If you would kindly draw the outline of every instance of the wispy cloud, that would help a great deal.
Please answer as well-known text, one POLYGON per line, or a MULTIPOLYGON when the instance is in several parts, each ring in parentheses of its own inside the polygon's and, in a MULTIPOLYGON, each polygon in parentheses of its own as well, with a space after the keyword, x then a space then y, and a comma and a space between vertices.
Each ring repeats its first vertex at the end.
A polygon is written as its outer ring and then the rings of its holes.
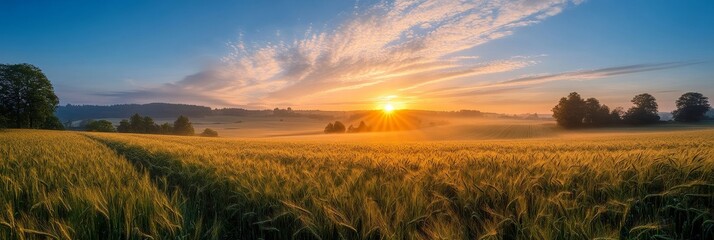
POLYGON ((576 80, 600 79, 614 76, 659 70, 675 68, 698 64, 703 62, 690 61, 685 62, 674 62, 647 64, 641 64, 620 66, 589 70, 584 70, 574 71, 552 74, 547 74, 523 77, 509 80, 468 87, 454 88, 447 88, 431 91, 427 94, 433 97, 437 97, 441 98, 448 97, 457 97, 481 94, 483 89, 487 89, 509 87, 519 87, 516 89, 521 89, 527 85, 531 85, 555 81, 576 80))
POLYGON ((263 104, 267 106, 279 102, 313 105, 318 99, 332 99, 336 102, 351 102, 349 98, 362 97, 375 97, 374 89, 411 90, 432 84, 482 74, 509 71, 533 64, 532 60, 525 58, 514 58, 485 62, 476 62, 477 57, 463 54, 462 51, 511 34, 514 29, 534 24, 559 13, 567 6, 582 1, 558 0, 519 0, 509 1, 493 0, 473 1, 425 0, 415 1, 398 0, 380 3, 366 8, 355 8, 355 12, 349 20, 334 27, 319 31, 311 29, 302 38, 288 42, 268 43, 261 45, 248 45, 240 41, 231 45, 232 50, 221 63, 189 76, 180 81, 160 87, 104 94, 118 98, 149 99, 156 101, 163 99, 188 99, 196 103, 227 105, 263 104), (348 99, 342 91, 352 91, 348 99), (355 90, 362 90, 355 96, 355 90))

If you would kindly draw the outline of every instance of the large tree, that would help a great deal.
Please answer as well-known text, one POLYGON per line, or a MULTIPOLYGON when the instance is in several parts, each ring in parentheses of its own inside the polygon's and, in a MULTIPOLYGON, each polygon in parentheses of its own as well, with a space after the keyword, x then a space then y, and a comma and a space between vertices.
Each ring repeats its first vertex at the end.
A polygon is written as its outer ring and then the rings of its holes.
POLYGON ((577 92, 571 92, 566 99, 566 97, 561 98, 558 105, 557 105, 552 109, 554 117, 559 125, 568 128, 578 127, 582 125, 585 114, 585 102, 577 92))
POLYGON ((700 93, 693 92, 689 92, 682 95, 676 102, 677 109, 672 112, 674 120, 682 122, 694 122, 699 121, 704 118, 706 113, 708 112, 711 107, 708 101, 708 98, 704 96, 700 93))
POLYGON ((636 95, 631 101, 635 106, 631 107, 624 115, 624 119, 630 123, 637 124, 647 124, 659 122, 660 118, 658 114, 658 105, 655 98, 651 95, 647 93, 636 95))
POLYGON ((50 117, 54 116, 54 111, 59 102, 58 98, 55 94, 51 83, 40 69, 30 64, 16 64, 12 65, 0 64, 0 125, 3 121, 8 127, 17 128, 40 128, 50 117))

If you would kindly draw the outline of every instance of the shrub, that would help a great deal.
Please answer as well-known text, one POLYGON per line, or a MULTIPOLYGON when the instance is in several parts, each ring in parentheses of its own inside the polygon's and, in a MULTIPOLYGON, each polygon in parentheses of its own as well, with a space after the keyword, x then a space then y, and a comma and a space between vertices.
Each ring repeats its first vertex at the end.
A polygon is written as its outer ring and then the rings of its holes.
POLYGON ((200 135, 200 136, 209 137, 217 137, 218 135, 217 131, 213 130, 209 128, 206 128, 200 135))
POLYGON ((106 120, 98 120, 96 121, 91 121, 87 124, 86 125, 86 129, 87 131, 96 132, 116 132, 116 130, 112 123, 106 120))

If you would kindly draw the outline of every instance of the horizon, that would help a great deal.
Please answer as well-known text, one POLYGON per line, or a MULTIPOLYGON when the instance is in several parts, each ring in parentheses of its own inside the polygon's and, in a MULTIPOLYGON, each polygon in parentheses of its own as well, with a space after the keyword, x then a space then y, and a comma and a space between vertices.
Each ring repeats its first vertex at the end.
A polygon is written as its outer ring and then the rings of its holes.
POLYGON ((610 107, 629 107, 632 96, 646 92, 655 96, 662 112, 675 110, 674 101, 685 92, 699 92, 707 96, 714 96, 714 60, 714 48, 709 46, 714 40, 713 2, 611 1, 556 0, 532 2, 467 1, 459 3, 440 1, 403 2, 399 1, 318 1, 302 3, 288 2, 216 2, 211 4, 123 2, 30 3, 12 0, 0 13, 0 21, 16 23, 0 27, 7 35, 0 39, 0 62, 9 64, 27 62, 40 67, 53 84, 62 105, 102 105, 162 102, 208 106, 215 108, 271 109, 277 106, 326 111, 352 111, 381 109, 385 105, 398 109, 453 111, 469 109, 502 114, 549 113, 558 100, 571 92, 578 92, 585 98, 594 97, 610 107))

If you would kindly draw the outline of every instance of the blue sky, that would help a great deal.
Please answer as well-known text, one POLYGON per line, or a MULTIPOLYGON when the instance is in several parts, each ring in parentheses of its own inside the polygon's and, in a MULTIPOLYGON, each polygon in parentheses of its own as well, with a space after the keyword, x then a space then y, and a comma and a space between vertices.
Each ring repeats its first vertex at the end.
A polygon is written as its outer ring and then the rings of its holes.
POLYGON ((31 63, 41 68, 53 83, 62 104, 94 104, 172 102, 191 103, 219 107, 271 108, 291 106, 296 109, 371 109, 389 102, 398 107, 443 110, 474 109, 505 113, 548 112, 561 96, 575 90, 587 97, 596 97, 609 106, 629 107, 629 98, 647 91, 658 99, 662 111, 672 111, 674 99, 686 91, 697 91, 714 98, 714 1, 616 0, 568 1, 564 0, 512 1, 424 1, 416 2, 388 1, 159 1, 4 1, 0 13, 0 63, 31 63))

